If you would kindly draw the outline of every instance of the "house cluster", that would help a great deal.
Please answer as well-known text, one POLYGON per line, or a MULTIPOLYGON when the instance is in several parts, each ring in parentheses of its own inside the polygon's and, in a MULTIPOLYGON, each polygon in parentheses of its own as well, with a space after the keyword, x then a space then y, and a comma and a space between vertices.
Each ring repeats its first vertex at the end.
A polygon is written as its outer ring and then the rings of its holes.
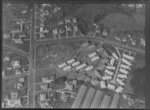
POLYGON ((102 88, 106 88, 110 90, 112 90, 118 93, 121 93, 123 91, 125 84, 126 81, 128 77, 129 72, 131 69, 132 63, 134 60, 134 56, 132 56, 128 54, 123 53, 122 56, 122 58, 119 58, 116 54, 112 54, 113 56, 113 57, 110 61, 110 62, 112 61, 113 63, 110 63, 107 67, 104 72, 105 73, 105 77, 103 77, 103 81, 101 81, 101 86, 102 88), (118 59, 118 65, 116 66, 111 65, 114 64, 115 59, 117 61, 118 59))
POLYGON ((19 92, 12 92, 4 98, 2 102, 2 107, 7 108, 13 108, 11 107, 15 108, 19 108, 25 106, 27 106, 28 102, 28 98, 26 97, 20 97, 18 93, 19 92))
MULTIPOLYGON (((16 19, 10 23, 10 25, 11 29, 9 33, 4 33, 3 36, 4 39, 10 39, 16 44, 23 44, 24 43, 24 39, 28 39, 30 32, 31 25, 30 27, 31 23, 32 22, 26 19, 20 19, 18 18, 16 19)), ((23 10, 25 11, 21 12, 21 14, 26 14, 27 12, 27 10, 23 10)))
MULTIPOLYGON (((58 65, 58 70, 59 68, 62 72, 60 73, 67 73, 74 72, 74 71, 78 73, 77 79, 79 80, 83 80, 86 82, 91 82, 91 84, 95 86, 99 86, 102 89, 109 89, 119 93, 123 91, 125 85, 125 81, 128 77, 129 72, 131 69, 133 59, 134 61, 134 56, 127 54, 127 52, 122 54, 122 58, 119 57, 117 53, 113 52, 112 51, 111 55, 106 52, 103 47, 100 47, 96 49, 97 50, 88 54, 85 62, 78 60, 75 58, 73 58, 65 62, 58 65)), ((89 43, 84 43, 83 46, 91 46, 87 44, 89 43)))
MULTIPOLYGON (((42 91, 43 90, 46 92, 42 92, 37 96, 38 98, 38 104, 39 104, 41 108, 53 108, 58 100, 57 96, 59 96, 56 94, 60 94, 59 100, 61 99, 62 102, 67 102, 69 98, 69 97, 73 97, 74 98, 76 94, 74 91, 75 88, 76 90, 77 86, 77 80, 72 80, 74 81, 67 81, 65 82, 65 86, 62 90, 62 88, 60 89, 56 89, 52 88, 50 89, 46 87, 47 88, 43 87, 45 88, 42 87, 42 91)), ((50 79, 47 79, 47 77, 43 78, 42 79, 42 83, 44 84, 48 84, 49 82, 49 84, 54 81, 54 77, 52 75, 50 79)))
POLYGON ((11 76, 15 74, 15 75, 19 75, 26 74, 26 76, 29 72, 28 67, 28 64, 27 67, 21 67, 24 65, 21 65, 21 61, 18 59, 17 58, 15 59, 8 55, 5 55, 3 59, 3 63, 6 64, 7 64, 6 70, 3 71, 3 75, 4 77, 11 76))
MULTIPOLYGON (((120 32, 120 34, 119 34, 115 36, 114 35, 114 40, 115 40, 124 44, 130 45, 133 46, 140 46, 145 47, 145 38, 144 40, 143 36, 142 34, 140 38, 139 38, 135 35, 133 35, 137 33, 135 32, 136 33, 132 32, 134 33, 124 32, 120 32)), ((94 36, 97 37, 101 37, 106 38, 107 37, 108 39, 110 29, 101 24, 100 25, 94 24, 93 24, 95 28, 95 31, 94 36)))
MULTIPOLYGON (((40 30, 40 39, 47 38, 49 38, 53 36, 54 39, 69 38, 69 37, 80 36, 82 35, 79 30, 77 24, 77 19, 75 18, 66 18, 63 20, 58 22, 53 28, 54 29, 50 29, 46 28, 45 21, 45 19, 40 18, 40 28, 39 26, 40 30)), ((47 15, 46 13, 45 17, 47 15)))

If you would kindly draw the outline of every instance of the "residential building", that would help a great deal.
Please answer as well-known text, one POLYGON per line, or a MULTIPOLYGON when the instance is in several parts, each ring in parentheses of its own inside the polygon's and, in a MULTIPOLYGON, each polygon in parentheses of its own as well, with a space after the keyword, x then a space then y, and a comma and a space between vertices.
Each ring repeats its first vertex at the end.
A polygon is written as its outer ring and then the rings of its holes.
POLYGON ((104 88, 102 89, 106 88, 106 81, 100 81, 100 88, 104 88))
POLYGON ((116 86, 114 84, 108 83, 107 88, 111 90, 115 90, 116 86))
POLYGON ((130 63, 127 59, 123 58, 122 57, 121 61, 129 66, 132 66, 131 61, 130 63))
POLYGON ((89 42, 84 42, 82 45, 82 47, 88 47, 90 45, 89 42))
POLYGON ((89 71, 93 69, 94 68, 91 64, 91 66, 87 66, 85 69, 85 71, 89 71))
POLYGON ((98 54, 95 52, 91 53, 87 56, 90 58, 94 57, 98 54))
POLYGON ((114 65, 115 61, 115 58, 112 57, 110 61, 110 65, 114 65))
POLYGON ((125 74, 117 74, 118 77, 122 79, 127 79, 127 75, 125 74))
POLYGON ((50 83, 52 81, 48 78, 50 77, 42 77, 42 82, 45 83, 50 83))
POLYGON ((41 84, 40 87, 42 90, 47 90, 48 88, 48 84, 47 83, 45 84, 41 84))
POLYGON ((95 56, 91 58, 92 63, 93 62, 99 60, 101 58, 99 56, 95 56))
POLYGON ((76 70, 80 70, 87 66, 87 64, 85 63, 82 64, 76 67, 76 70))
POLYGON ((71 66, 69 65, 68 65, 64 67, 63 70, 64 71, 70 71, 71 70, 71 66))
POLYGON ((124 74, 129 74, 129 71, 126 70, 122 68, 120 68, 119 71, 124 74))
POLYGON ((68 64, 65 63, 61 63, 63 64, 59 64, 58 67, 58 68, 62 68, 66 66, 68 64))
POLYGON ((116 81, 117 83, 123 86, 126 84, 119 78, 117 78, 116 81))
POLYGON ((110 76, 114 75, 114 72, 110 71, 107 69, 104 71, 107 75, 112 75, 110 76))
POLYGON ((121 63, 120 68, 128 69, 126 70, 131 70, 131 67, 127 65, 123 64, 122 65, 121 63))
POLYGON ((107 66, 105 67, 109 70, 115 70, 117 68, 114 66, 107 66))
POLYGON ((75 59, 71 59, 66 62, 69 64, 71 64, 76 61, 75 59))
POLYGON ((118 87, 117 87, 115 91, 118 93, 121 93, 123 91, 124 87, 120 86, 118 87))
POLYGON ((112 55, 117 61, 119 58, 117 54, 113 52, 112 55))
POLYGON ((124 52, 123 54, 123 58, 125 58, 131 61, 135 60, 134 59, 134 57, 126 54, 124 52))
POLYGON ((39 96, 41 102, 42 101, 46 100, 46 94, 42 93, 44 94, 40 94, 39 96))
POLYGON ((108 80, 112 79, 112 76, 105 75, 105 76, 101 78, 104 80, 108 80))
POLYGON ((77 61, 73 63, 72 64, 73 68, 74 67, 79 65, 80 63, 81 62, 77 61))

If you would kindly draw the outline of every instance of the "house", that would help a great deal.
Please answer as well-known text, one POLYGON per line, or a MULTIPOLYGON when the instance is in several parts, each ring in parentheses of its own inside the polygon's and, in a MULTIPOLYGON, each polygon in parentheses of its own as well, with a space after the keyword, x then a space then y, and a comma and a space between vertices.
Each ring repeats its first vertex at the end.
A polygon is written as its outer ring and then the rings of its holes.
POLYGON ((9 33, 4 33, 3 36, 4 39, 7 39, 11 37, 9 33))
POLYGON ((75 59, 71 59, 66 62, 69 64, 71 64, 76 61, 75 59))
POLYGON ((115 91, 118 93, 121 93, 123 91, 124 87, 120 86, 118 87, 117 87, 115 91))
POLYGON ((112 76, 105 75, 105 76, 101 78, 104 80, 111 80, 112 78, 112 76))
POLYGON ((112 55, 117 61, 119 58, 116 53, 113 52, 112 55))
POLYGON ((71 66, 69 65, 68 65, 64 67, 63 70, 64 71, 70 71, 71 70, 71 66))
POLYGON ((125 74, 117 74, 118 77, 122 79, 127 79, 127 75, 125 74))
POLYGON ((100 81, 100 87, 104 89, 105 87, 106 89, 106 81, 100 81))
POLYGON ((83 44, 82 42, 82 47, 88 47, 89 46, 89 42, 84 42, 83 44))
POLYGON ((92 63, 93 62, 100 59, 100 57, 98 56, 93 56, 95 57, 91 58, 92 63))
POLYGON ((126 69, 131 70, 131 67, 127 65, 123 64, 122 65, 121 63, 120 68, 122 68, 126 69))
POLYGON ((114 66, 107 66, 105 67, 109 70, 115 70, 117 68, 114 66))
POLYGON ((15 84, 15 88, 17 88, 17 90, 21 90, 19 89, 23 88, 23 83, 21 82, 19 82, 15 84))
POLYGON ((126 54, 124 52, 123 54, 123 58, 125 58, 131 61, 135 60, 134 59, 134 57, 126 54))
POLYGON ((15 74, 18 75, 22 74, 22 71, 19 69, 15 69, 15 74))
POLYGON ((63 102, 67 102, 69 98, 69 94, 67 94, 64 92, 62 92, 61 95, 61 99, 63 102))
POLYGON ((91 58, 97 55, 97 53, 95 52, 91 53, 87 56, 90 58, 91 58))
POLYGON ((115 90, 116 86, 113 84, 109 83, 107 86, 107 88, 111 90, 115 90))
POLYGON ((25 77, 21 77, 20 79, 19 77, 19 82, 25 82, 25 77))
POLYGON ((81 62, 77 61, 73 63, 72 64, 73 68, 74 67, 79 65, 80 63, 81 62))
POLYGON ((63 19, 62 21, 59 21, 57 25, 63 25, 64 23, 63 19))
POLYGON ((19 99, 9 100, 8 98, 6 105, 6 107, 11 108, 17 107, 21 107, 22 105, 21 104, 21 100, 19 99))
POLYGON ((93 69, 94 68, 91 64, 91 66, 87 66, 85 69, 85 71, 89 71, 93 69))
POLYGON ((51 82, 49 78, 47 77, 43 77, 42 80, 43 83, 50 83, 51 82))
POLYGON ((106 69, 104 72, 108 75, 112 75, 110 76, 114 75, 114 72, 110 71, 106 69))
POLYGON ((41 84, 40 87, 42 90, 47 90, 48 88, 48 84, 47 83, 45 84, 41 84))
POLYGON ((40 101, 42 101, 46 100, 46 94, 44 93, 42 94, 40 94, 39 97, 40 101))
POLYGON ((119 78, 117 78, 116 81, 117 83, 123 86, 126 84, 119 78))
POLYGON ((141 38, 140 40, 140 44, 145 47, 145 39, 141 38))
POLYGON ((61 63, 63 64, 58 65, 58 68, 62 68, 66 66, 68 64, 64 63, 61 63))
POLYGON ((71 19, 65 19, 65 24, 70 23, 71 23, 71 19))
POLYGON ((76 18, 72 18, 72 22, 75 23, 77 22, 77 19, 76 18))
POLYGON ((4 62, 9 61, 10 61, 10 57, 6 56, 4 58, 4 62))
POLYGON ((128 59, 122 58, 121 61, 129 66, 131 66, 133 65, 129 62, 131 61, 126 60, 128 59))
POLYGON ((129 74, 129 71, 126 70, 122 68, 120 68, 119 71, 124 74, 129 74))
POLYGON ((111 66, 114 65, 115 61, 115 58, 112 57, 110 61, 110 64, 111 66))
POLYGON ((18 92, 11 92, 11 99, 17 99, 18 95, 18 92))
POLYGON ((80 70, 87 66, 87 64, 85 63, 82 64, 76 67, 76 70, 80 70))
POLYGON ((23 40, 20 38, 18 39, 14 39, 14 42, 17 44, 23 44, 23 40))

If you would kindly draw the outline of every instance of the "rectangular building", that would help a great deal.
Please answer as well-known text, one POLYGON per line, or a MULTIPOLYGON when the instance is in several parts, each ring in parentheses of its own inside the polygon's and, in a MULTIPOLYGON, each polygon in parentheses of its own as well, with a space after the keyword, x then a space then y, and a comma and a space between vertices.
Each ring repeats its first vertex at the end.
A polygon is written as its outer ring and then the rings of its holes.
POLYGON ((91 52, 88 56, 90 57, 88 58, 91 58, 97 55, 97 54, 98 53, 94 52, 92 54, 91 52))
POLYGON ((107 95, 105 95, 102 101, 102 104, 98 107, 101 108, 110 108, 108 107, 111 99, 111 97, 107 95))
POLYGON ((73 68, 74 67, 80 64, 80 62, 78 61, 74 62, 72 64, 73 68))
POLYGON ((77 95, 73 103, 71 108, 79 108, 80 105, 82 101, 82 99, 84 96, 87 89, 87 87, 83 85, 82 85, 79 90, 77 95))
POLYGON ((103 93, 101 90, 97 90, 95 95, 90 106, 90 108, 98 108, 100 101, 102 97, 103 93))
POLYGON ((94 88, 90 88, 85 98, 81 107, 82 108, 89 108, 92 100, 94 96, 95 92, 95 89, 94 88))
POLYGON ((115 94, 113 98, 111 103, 110 108, 117 108, 117 105, 119 101, 120 95, 121 94, 115 94))
POLYGON ((66 66, 68 64, 64 63, 61 63, 63 64, 58 65, 58 68, 62 68, 66 66))
POLYGON ((69 64, 73 64, 71 63, 75 62, 75 59, 71 59, 66 62, 69 64))
POLYGON ((88 65, 84 63, 76 67, 76 70, 78 70, 82 69, 88 65))

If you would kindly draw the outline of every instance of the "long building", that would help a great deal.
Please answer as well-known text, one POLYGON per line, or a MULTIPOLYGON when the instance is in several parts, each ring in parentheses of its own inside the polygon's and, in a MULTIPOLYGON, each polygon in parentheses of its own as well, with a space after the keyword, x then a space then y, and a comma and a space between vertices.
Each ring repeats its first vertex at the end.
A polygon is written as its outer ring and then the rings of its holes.
POLYGON ((96 92, 94 97, 90 106, 90 108, 98 108, 100 101, 103 95, 103 92, 99 90, 96 91, 98 92, 96 92))
POLYGON ((104 95, 104 97, 102 101, 102 104, 98 107, 101 108, 110 108, 108 107, 111 99, 111 97, 107 95, 104 95))
POLYGON ((115 94, 111 102, 110 108, 117 108, 117 105, 119 101, 120 95, 121 94, 115 94))
POLYGON ((79 90, 77 95, 72 105, 72 108, 79 108, 80 105, 84 96, 87 89, 87 87, 83 85, 82 85, 79 90))
POLYGON ((123 54, 123 57, 131 61, 135 60, 134 59, 134 57, 126 54, 123 54))
POLYGON ((81 107, 82 108, 89 108, 92 100, 94 96, 95 92, 95 89, 94 88, 90 88, 85 98, 81 107))

